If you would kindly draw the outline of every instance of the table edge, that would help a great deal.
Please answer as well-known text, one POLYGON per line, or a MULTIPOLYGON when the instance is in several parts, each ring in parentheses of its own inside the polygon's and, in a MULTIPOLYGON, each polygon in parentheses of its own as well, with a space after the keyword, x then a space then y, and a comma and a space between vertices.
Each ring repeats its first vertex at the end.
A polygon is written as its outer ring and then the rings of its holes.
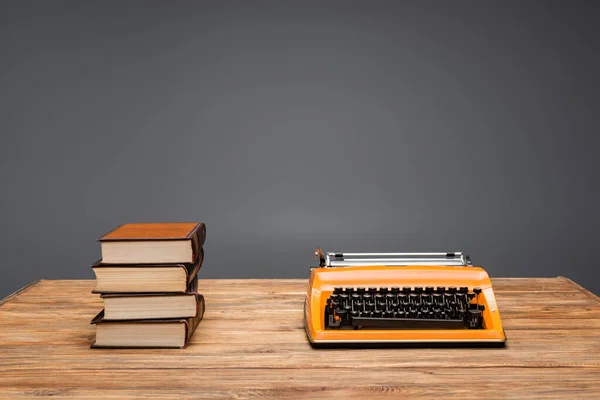
POLYGON ((2 306, 13 298, 29 289, 43 281, 43 279, 39 279, 41 280, 36 280, 22 287, 11 294, 0 300, 0 306, 2 306))
POLYGON ((600 297, 595 294, 577 283, 574 281, 566 277, 562 276, 559 276, 556 278, 570 284, 587 296, 596 301, 600 303, 600 297))
MULTIPOLYGON (((594 300, 600 303, 600 297, 582 286, 574 281, 564 276, 558 276, 554 278, 560 280, 561 280, 569 284, 574 287, 585 295, 594 300)), ((11 294, 0 300, 0 306, 2 306, 13 298, 26 291, 32 287, 47 279, 40 279, 32 282, 22 287, 11 294)), ((261 279, 251 278, 243 280, 278 280, 277 278, 265 279, 261 279)), ((239 279, 221 279, 224 280, 241 280, 239 279)), ((302 278, 291 278, 295 280, 302 278)), ((526 278, 515 278, 518 279, 528 279, 526 278)), ((287 279, 281 279, 284 280, 290 280, 289 278, 287 279)), ((507 277, 503 277, 503 279, 507 279, 507 277)))

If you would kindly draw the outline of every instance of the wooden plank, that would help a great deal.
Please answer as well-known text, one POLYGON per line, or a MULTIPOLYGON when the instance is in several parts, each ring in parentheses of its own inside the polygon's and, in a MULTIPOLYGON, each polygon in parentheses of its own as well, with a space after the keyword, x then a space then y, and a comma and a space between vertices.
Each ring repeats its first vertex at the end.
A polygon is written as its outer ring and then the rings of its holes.
POLYGON ((132 397, 193 398, 200 397, 227 398, 286 397, 290 398, 388 397, 409 396, 480 397, 483 392, 487 397, 552 398, 598 398, 600 394, 600 303, 597 297, 566 278, 497 278, 493 283, 509 342, 505 348, 481 349, 474 348, 370 349, 313 349, 307 342, 303 326, 302 312, 307 280, 201 280, 201 289, 207 301, 207 312, 186 350, 93 350, 89 348, 95 332, 89 321, 102 307, 102 301, 91 293, 94 281, 42 281, 13 296, 0 307, 0 398, 27 398, 45 396, 72 398, 115 398, 132 397))
POLYGON ((111 366, 107 363, 121 356, 127 363, 126 369, 147 368, 149 363, 170 369, 205 369, 246 367, 275 369, 282 368, 303 370, 309 368, 364 369, 381 368, 456 368, 457 364, 464 368, 504 368, 508 367, 541 368, 549 366, 560 367, 600 367, 600 356, 596 349, 599 337, 583 336, 571 338, 563 333, 556 339, 550 338, 532 343, 523 335, 511 337, 512 344, 504 349, 393 349, 345 350, 341 349, 323 350, 312 350, 304 343, 299 343, 304 337, 295 337, 296 341, 279 343, 275 346, 264 341, 250 344, 236 342, 232 343, 195 341, 183 354, 177 355, 165 350, 148 350, 143 352, 132 350, 103 351, 91 355, 86 347, 55 350, 56 344, 36 347, 37 353, 44 352, 44 360, 40 360, 38 354, 23 353, 21 343, 2 348, 4 354, 0 364, 1 371, 22 370, 47 370, 51 368, 55 371, 85 370, 89 369, 100 370, 111 366), (567 338, 581 343, 564 348, 555 346, 556 342, 567 338))
POLYGON ((37 396, 70 397, 117 398, 125 394, 150 394, 162 398, 164 394, 186 398, 205 396, 225 398, 305 398, 314 397, 327 399, 354 396, 362 398, 407 396, 481 398, 483 392, 487 398, 509 397, 520 398, 594 398, 600 389, 597 377, 600 371, 596 368, 544 368, 536 369, 506 368, 494 374, 482 369, 472 368, 466 373, 458 368, 452 369, 406 369, 342 370, 338 376, 333 369, 316 369, 303 371, 280 369, 232 369, 225 368, 210 370, 171 370, 167 373, 160 369, 126 370, 115 369, 68 372, 44 375, 37 373, 2 373, 0 384, 10 389, 10 395, 17 397, 37 396), (170 393, 168 387, 175 391, 170 393))

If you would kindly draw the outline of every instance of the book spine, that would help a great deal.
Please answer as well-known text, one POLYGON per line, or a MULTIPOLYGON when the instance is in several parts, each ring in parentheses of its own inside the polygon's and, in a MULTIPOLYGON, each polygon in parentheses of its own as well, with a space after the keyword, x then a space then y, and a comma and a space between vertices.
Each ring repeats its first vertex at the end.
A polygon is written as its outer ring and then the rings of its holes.
POLYGON ((192 250, 194 263, 200 255, 201 257, 201 251, 205 242, 206 236, 206 227, 204 223, 200 223, 195 233, 192 237, 192 250))
POLYGON ((198 305, 199 308, 196 316, 187 320, 187 324, 186 339, 183 347, 181 348, 186 348, 190 342, 191 338, 200 322, 203 318, 205 310, 205 303, 203 295, 199 294, 197 295, 198 305))
POLYGON ((188 286, 197 276, 197 274, 202 266, 204 259, 204 251, 201 247, 199 252, 200 254, 198 258, 194 264, 190 264, 186 266, 188 273, 187 280, 188 286))

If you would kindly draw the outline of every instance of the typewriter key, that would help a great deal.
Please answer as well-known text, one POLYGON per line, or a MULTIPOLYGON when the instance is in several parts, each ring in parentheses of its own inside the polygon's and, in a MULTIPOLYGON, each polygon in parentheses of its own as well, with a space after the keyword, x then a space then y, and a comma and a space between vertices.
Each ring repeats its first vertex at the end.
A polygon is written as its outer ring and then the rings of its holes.
POLYGON ((414 304, 415 305, 419 303, 419 295, 415 294, 416 293, 411 293, 409 296, 409 300, 410 304, 414 304))
POLYGON ((481 310, 469 310, 467 319, 468 327, 472 329, 477 329, 481 327, 481 318, 482 314, 481 310))
POLYGON ((468 302, 470 303, 475 297, 476 296, 474 292, 469 292, 467 295, 468 302))
POLYGON ((479 287, 475 287, 473 290, 473 291, 475 294, 477 298, 477 303, 479 303, 479 296, 482 292, 482 289, 479 287))
POLYGON ((348 305, 348 301, 349 297, 348 294, 344 294, 346 293, 339 295, 340 303, 343 307, 344 306, 348 305))
POLYGON ((393 302, 395 301, 395 297, 392 293, 388 293, 386 296, 386 303, 388 307, 392 307, 393 302))
POLYGON ((404 305, 408 305, 409 303, 409 299, 407 295, 405 294, 400 294, 398 297, 399 302, 404 305))

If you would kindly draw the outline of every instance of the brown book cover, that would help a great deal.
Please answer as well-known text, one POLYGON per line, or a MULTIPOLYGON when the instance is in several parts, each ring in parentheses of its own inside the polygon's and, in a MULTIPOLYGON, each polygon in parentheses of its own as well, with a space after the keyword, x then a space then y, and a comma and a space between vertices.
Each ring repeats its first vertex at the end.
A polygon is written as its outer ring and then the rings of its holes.
POLYGON ((190 239, 197 233, 200 239, 200 247, 203 245, 206 234, 206 228, 204 223, 198 222, 191 222, 189 223, 129 223, 121 225, 110 232, 101 237, 98 241, 120 241, 159 240, 179 240, 190 239))
POLYGON ((97 344, 97 341, 90 345, 91 348, 186 348, 192 336, 203 317, 205 310, 205 306, 204 297, 200 294, 198 294, 199 311, 196 317, 184 319, 155 319, 119 321, 108 321, 104 320, 104 310, 95 316, 91 322, 92 325, 113 324, 119 325, 134 324, 184 324, 185 331, 184 342, 182 346, 167 346, 156 344, 158 345, 147 346, 123 345, 107 345, 97 344))
MULTIPOLYGON (((180 268, 185 272, 186 278, 186 288, 182 291, 165 291, 163 290, 159 292, 139 291, 129 291, 126 293, 163 293, 167 294, 178 293, 191 293, 196 292, 197 284, 197 275, 204 261, 204 250, 201 248, 195 263, 191 264, 110 264, 103 264, 101 259, 99 260, 91 266, 95 273, 97 268, 116 268, 131 271, 135 271, 135 269, 142 269, 155 268, 159 269, 170 268, 180 268)), ((98 294, 123 293, 123 291, 116 291, 98 290, 94 289, 91 293, 98 294)))
MULTIPOLYGON (((152 241, 165 243, 166 242, 175 242, 190 241, 192 249, 192 260, 195 260, 199 254, 201 249, 205 242, 206 236, 206 227, 204 223, 200 222, 192 222, 190 223, 130 223, 121 225, 98 239, 102 245, 104 257, 104 244, 119 242, 127 242, 136 243, 152 241)), ((142 262, 151 264, 154 262, 142 262)))

